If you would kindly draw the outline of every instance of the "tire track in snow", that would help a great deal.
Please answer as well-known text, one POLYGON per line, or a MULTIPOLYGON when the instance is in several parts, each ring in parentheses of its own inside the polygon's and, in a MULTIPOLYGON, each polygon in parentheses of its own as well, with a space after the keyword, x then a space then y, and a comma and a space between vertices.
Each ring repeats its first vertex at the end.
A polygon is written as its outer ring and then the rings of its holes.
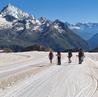
POLYGON ((96 74, 93 73, 95 70, 94 71, 95 67, 96 64, 92 61, 94 60, 92 60, 88 57, 87 56, 86 60, 89 60, 85 63, 88 64, 88 67, 90 71, 90 74, 89 75, 92 79, 91 83, 89 83, 89 85, 83 88, 75 97, 92 97, 97 90, 98 86, 98 78, 97 80, 95 76, 94 75, 96 74), (93 67, 94 67, 94 68, 93 68, 93 67))
MULTIPOLYGON (((9 93, 5 97, 21 97, 22 96, 22 97, 26 97, 26 95, 23 94, 26 93, 27 91, 30 92, 31 89, 31 92, 33 91, 34 93, 37 87, 40 87, 42 83, 46 82, 47 80, 49 80, 49 77, 51 79, 51 76, 55 76, 57 72, 59 72, 62 68, 58 68, 58 67, 56 67, 58 69, 55 71, 55 67, 50 67, 48 70, 48 71, 45 71, 38 76, 33 77, 33 79, 31 78, 31 82, 30 79, 28 79, 25 85, 23 85, 17 89, 11 92, 11 93, 9 93), (48 76, 47 76, 47 73, 48 73, 48 76), (41 79, 43 79, 41 80, 41 79), (17 95, 15 96, 15 95, 17 95), (34 85, 34 86, 33 86, 34 85), (33 89, 32 88, 33 88, 33 89), (20 95, 20 96, 19 96, 20 95), (23 96, 22 95, 23 95, 23 96)), ((27 93, 28 94, 28 93, 27 93)))
POLYGON ((92 76, 92 81, 93 82, 89 83, 89 85, 83 88, 75 97, 92 97, 96 90, 97 86, 97 80, 93 77, 92 76))
MULTIPOLYGON (((95 72, 94 68, 97 66, 93 65, 95 66, 91 65, 93 64, 90 60, 90 64, 89 65, 89 61, 88 59, 84 59, 87 60, 86 64, 76 65, 73 64, 73 67, 71 63, 71 67, 70 65, 64 66, 66 65, 60 66, 53 66, 53 67, 51 66, 48 70, 44 70, 46 71, 40 73, 40 76, 39 74, 33 77, 29 78, 26 82, 24 80, 23 84, 22 84, 18 87, 11 91, 7 94, 4 96, 2 97, 92 97, 95 93, 97 90, 98 92, 97 87, 97 77, 95 76, 95 72), (75 71, 78 69, 79 69, 78 71, 80 70, 81 72, 80 73, 86 74, 86 72, 81 71, 81 66, 82 67, 90 71, 88 75, 85 76, 89 76, 90 80, 88 79, 86 80, 89 80, 87 85, 80 88, 80 91, 78 91, 79 87, 78 89, 77 84, 78 83, 81 85, 79 81, 76 76, 80 76, 77 74, 79 73, 75 71), (70 71, 65 72, 67 71, 65 70, 69 69, 66 67, 69 67, 70 71), (68 77, 67 74, 70 74, 68 77), (75 93, 72 93, 73 92, 75 93)), ((84 80, 86 79, 82 79, 80 80, 84 80)))
MULTIPOLYGON (((37 66, 36 67, 41 65, 39 64, 44 64, 45 60, 44 62, 44 58, 40 58, 41 61, 37 61, 33 63, 33 60, 31 59, 27 61, 27 60, 22 63, 17 63, 21 66, 19 66, 16 68, 17 67, 7 69, 6 71, 6 69, 2 71, 1 69, 0 73, 0 79, 3 79, 7 77, 15 74, 20 72, 29 68, 33 67, 37 66)), ((13 66, 15 65, 14 63, 13 66)), ((17 64, 16 63, 16 65, 17 65, 17 64)))

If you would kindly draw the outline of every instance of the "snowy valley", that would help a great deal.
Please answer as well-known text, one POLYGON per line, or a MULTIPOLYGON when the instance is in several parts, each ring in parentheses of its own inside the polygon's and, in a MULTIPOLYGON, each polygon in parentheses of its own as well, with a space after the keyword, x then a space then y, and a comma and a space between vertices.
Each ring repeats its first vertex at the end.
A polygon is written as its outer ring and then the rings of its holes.
POLYGON ((83 64, 78 64, 78 58, 76 57, 77 53, 74 53, 72 59, 72 63, 68 63, 67 54, 68 53, 62 53, 62 64, 57 66, 56 53, 54 53, 54 57, 53 62, 52 64, 49 63, 48 56, 48 52, 38 52, 34 51, 36 52, 32 52, 14 53, 0 53, 0 60, 1 58, 0 65, 0 97, 97 97, 98 95, 98 65, 97 67, 98 61, 98 54, 96 53, 85 53, 85 62, 84 60, 83 64))

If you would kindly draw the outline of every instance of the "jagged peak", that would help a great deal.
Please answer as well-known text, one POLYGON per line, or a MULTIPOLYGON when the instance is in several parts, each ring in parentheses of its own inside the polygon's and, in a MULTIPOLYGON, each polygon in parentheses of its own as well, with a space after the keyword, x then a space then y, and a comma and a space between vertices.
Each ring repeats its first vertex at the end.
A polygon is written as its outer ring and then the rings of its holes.
POLYGON ((68 28, 67 24, 66 24, 58 19, 57 19, 52 23, 55 25, 57 25, 63 29, 68 28))
POLYGON ((53 22, 55 23, 59 23, 62 22, 58 19, 57 19, 53 22))
POLYGON ((7 5, 5 6, 8 7, 13 6, 16 7, 10 3, 7 5))
POLYGON ((13 6, 10 2, 8 5, 9 6, 13 6))
POLYGON ((16 7, 10 3, 6 5, 1 11, 1 13, 5 11, 6 10, 10 9, 11 8, 16 8, 17 10, 17 7, 16 7))
POLYGON ((30 17, 31 16, 27 13, 21 10, 13 5, 9 3, 9 4, 4 7, 1 11, 2 12, 0 12, 2 16, 4 16, 9 15, 14 17, 18 19, 22 19, 30 17))

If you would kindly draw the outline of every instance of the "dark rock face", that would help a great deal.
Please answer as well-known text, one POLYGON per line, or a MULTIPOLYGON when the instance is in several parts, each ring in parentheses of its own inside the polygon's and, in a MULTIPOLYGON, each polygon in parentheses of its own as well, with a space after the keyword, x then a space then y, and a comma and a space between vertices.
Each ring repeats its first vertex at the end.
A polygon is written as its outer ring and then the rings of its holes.
POLYGON ((35 45, 24 48, 23 51, 49 51, 51 49, 42 45, 36 44, 35 45))

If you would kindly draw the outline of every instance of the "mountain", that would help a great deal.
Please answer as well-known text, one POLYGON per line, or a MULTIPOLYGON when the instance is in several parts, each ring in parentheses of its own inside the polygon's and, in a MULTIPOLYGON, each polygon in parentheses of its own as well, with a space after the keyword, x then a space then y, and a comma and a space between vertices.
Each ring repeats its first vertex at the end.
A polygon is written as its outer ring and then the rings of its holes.
POLYGON ((16 7, 10 4, 9 4, 3 8, 0 13, 1 15, 7 19, 9 18, 13 20, 16 19, 23 19, 31 17, 30 16, 28 13, 24 12, 16 7))
POLYGON ((70 29, 80 36, 81 37, 86 40, 88 40, 94 35, 97 33, 98 33, 98 23, 78 23, 76 24, 72 25, 74 24, 70 24, 68 25, 70 29))
POLYGON ((42 45, 46 47, 47 48, 51 48, 56 51, 61 50, 59 51, 63 51, 67 49, 82 48, 86 50, 88 50, 88 44, 82 38, 77 35, 71 30, 69 28, 66 24, 57 19, 58 20, 53 21, 49 20, 44 17, 41 17, 38 19, 29 14, 24 12, 21 10, 10 4, 3 8, 3 9, 0 13, 1 18, 3 22, 2 21, 2 25, 0 25, 0 47, 2 48, 6 47, 9 48, 13 48, 14 50, 15 51, 20 50, 24 48, 32 46, 36 44, 42 45))
POLYGON ((88 40, 88 43, 91 50, 97 48, 98 46, 98 34, 95 34, 93 37, 88 40))

